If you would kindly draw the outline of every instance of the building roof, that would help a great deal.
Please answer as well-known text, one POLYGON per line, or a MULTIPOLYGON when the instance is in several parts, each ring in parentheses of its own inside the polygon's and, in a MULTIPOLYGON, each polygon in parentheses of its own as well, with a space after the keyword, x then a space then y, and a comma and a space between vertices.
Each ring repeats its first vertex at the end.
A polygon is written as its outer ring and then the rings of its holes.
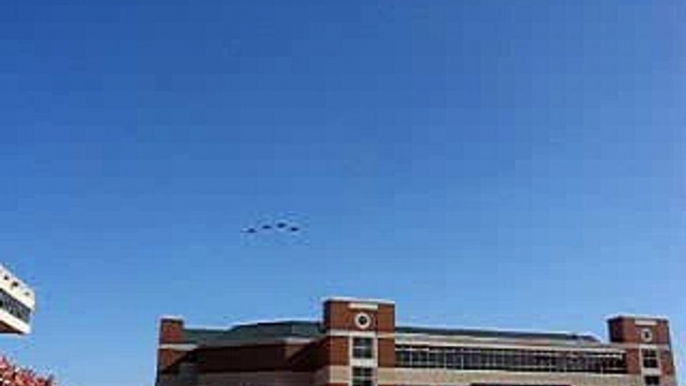
POLYGON ((569 343, 575 342, 580 343, 600 343, 599 339, 593 336, 584 334, 564 333, 538 332, 474 329, 459 329, 437 328, 415 327, 405 327, 401 326, 396 328, 396 332, 407 334, 418 334, 442 336, 460 336, 478 338, 505 339, 540 340, 559 341, 569 343))
POLYGON ((238 325, 227 330, 215 329, 185 329, 185 336, 187 343, 191 343, 206 346, 225 346, 249 344, 271 343, 288 339, 299 339, 308 340, 317 339, 323 335, 321 328, 320 323, 308 321, 280 321, 278 322, 270 322, 238 325))
MULTIPOLYGON (((257 323, 238 325, 227 330, 217 329, 185 329, 186 343, 190 343, 205 346, 226 346, 271 343, 290 339, 309 340, 319 339, 324 335, 323 326, 317 321, 280 321, 276 322, 257 323)), ((598 339, 593 336, 576 334, 540 332, 530 332, 495 330, 473 329, 456 329, 400 326, 396 328, 396 332, 402 334, 416 334, 440 336, 461 336, 471 338, 504 339, 559 341, 561 343, 600 343, 598 339)))

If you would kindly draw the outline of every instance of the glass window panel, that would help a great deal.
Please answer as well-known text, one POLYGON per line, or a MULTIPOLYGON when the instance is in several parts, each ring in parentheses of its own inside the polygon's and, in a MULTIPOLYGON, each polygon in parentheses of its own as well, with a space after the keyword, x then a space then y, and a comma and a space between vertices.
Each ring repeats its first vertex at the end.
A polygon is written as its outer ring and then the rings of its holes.
POLYGON ((357 337, 353 337, 353 358, 364 359, 370 359, 374 358, 374 342, 373 338, 357 337))
MULTIPOLYGON (((452 347, 398 346, 396 352, 399 367, 442 368, 461 370, 479 370, 483 369, 509 371, 567 372, 610 373, 626 373, 626 364, 625 355, 620 353, 604 353, 577 351, 571 350, 565 351, 525 350, 469 347, 452 347)), ((657 360, 657 353, 647 355, 648 358, 653 357, 657 360)))
POLYGON ((643 349, 642 351, 643 365, 644 368, 658 368, 659 366, 657 352, 656 350, 648 349, 643 349))

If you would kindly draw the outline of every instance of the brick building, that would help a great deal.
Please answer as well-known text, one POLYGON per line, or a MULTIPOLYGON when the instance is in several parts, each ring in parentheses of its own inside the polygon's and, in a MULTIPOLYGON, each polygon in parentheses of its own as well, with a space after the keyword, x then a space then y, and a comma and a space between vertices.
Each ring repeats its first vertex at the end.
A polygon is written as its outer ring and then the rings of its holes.
POLYGON ((31 332, 30 319, 35 307, 34 291, 31 288, 8 270, 5 266, 0 265, 0 334, 27 334, 31 332))
POLYGON ((239 325, 226 329, 206 329, 188 328, 181 319, 163 318, 160 327, 158 355, 157 386, 476 386, 637 386, 652 385, 677 386, 668 321, 662 318, 621 316, 609 319, 609 342, 603 342, 593 336, 577 334, 470 329, 451 329, 396 325, 396 311, 394 303, 388 301, 335 298, 324 301, 322 321, 287 321, 239 325))

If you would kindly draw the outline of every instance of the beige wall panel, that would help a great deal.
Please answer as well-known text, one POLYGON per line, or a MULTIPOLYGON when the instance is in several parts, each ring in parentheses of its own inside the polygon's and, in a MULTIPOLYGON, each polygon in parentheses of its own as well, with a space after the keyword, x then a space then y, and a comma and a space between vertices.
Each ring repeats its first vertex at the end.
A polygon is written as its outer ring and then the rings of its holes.
MULTIPOLYGON (((431 386, 465 386, 475 383, 501 383, 548 384, 568 384, 574 386, 643 386, 643 377, 623 375, 602 375, 551 373, 534 373, 487 371, 462 371, 427 369, 379 369, 379 383, 384 384, 416 386, 424 385, 431 386)), ((673 378, 664 380, 665 386, 676 386, 673 378)))

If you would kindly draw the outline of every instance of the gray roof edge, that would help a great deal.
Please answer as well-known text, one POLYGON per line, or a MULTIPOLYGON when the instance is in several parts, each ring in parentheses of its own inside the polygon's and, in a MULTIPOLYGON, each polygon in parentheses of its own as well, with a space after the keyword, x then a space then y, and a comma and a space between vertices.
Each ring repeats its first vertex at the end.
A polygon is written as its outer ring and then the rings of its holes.
POLYGON ((358 297, 336 296, 329 296, 321 299, 322 304, 323 303, 331 301, 349 302, 362 303, 375 303, 380 304, 395 305, 395 302, 391 300, 378 298, 366 298, 358 297))
POLYGON ((668 317, 664 315, 654 315, 644 314, 622 313, 617 314, 606 315, 606 320, 609 321, 620 319, 631 319, 646 320, 665 321, 669 321, 668 317))
POLYGON ((185 328, 184 330, 186 337, 185 342, 203 345, 219 346, 234 345, 273 343, 281 343, 285 341, 290 341, 319 338, 322 334, 321 329, 321 323, 316 321, 294 320, 286 320, 282 321, 275 321, 251 323, 239 324, 226 328, 185 328))
POLYGON ((284 338, 258 339, 242 341, 224 341, 220 340, 216 341, 211 341, 204 344, 200 344, 198 348, 205 348, 210 349, 230 347, 255 346, 263 346, 283 344, 306 344, 314 342, 318 340, 313 338, 286 337, 284 338))
POLYGON ((601 343, 602 341, 594 335, 585 333, 557 332, 531 331, 494 329, 481 329, 434 327, 406 326, 396 326, 396 333, 405 334, 417 334, 437 336, 454 336, 477 337, 489 337, 511 339, 530 339, 576 341, 583 341, 601 343))
POLYGON ((283 320, 260 320, 252 322, 244 322, 237 324, 233 325, 228 331, 234 328, 241 327, 271 326, 284 325, 307 325, 312 326, 317 325, 319 326, 323 324, 319 321, 314 320, 296 319, 285 319, 283 320))

